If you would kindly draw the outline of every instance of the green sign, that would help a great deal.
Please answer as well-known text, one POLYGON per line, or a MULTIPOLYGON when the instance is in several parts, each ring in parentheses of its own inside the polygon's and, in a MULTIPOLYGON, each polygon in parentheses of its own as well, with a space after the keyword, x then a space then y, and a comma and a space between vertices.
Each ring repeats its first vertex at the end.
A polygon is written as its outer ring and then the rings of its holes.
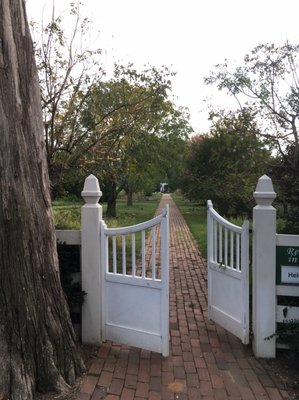
POLYGON ((281 285, 279 284, 294 285, 299 285, 299 247, 295 246, 276 246, 276 284, 281 285))

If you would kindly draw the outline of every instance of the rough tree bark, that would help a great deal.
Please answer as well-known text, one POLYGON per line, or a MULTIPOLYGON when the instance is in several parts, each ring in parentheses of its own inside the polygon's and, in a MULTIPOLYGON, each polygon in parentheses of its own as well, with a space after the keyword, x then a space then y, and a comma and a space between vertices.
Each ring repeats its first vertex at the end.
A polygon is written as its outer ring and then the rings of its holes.
POLYGON ((24 0, 1 0, 0 5, 0 146, 1 150, 0 165, 0 331, 0 400, 34 400, 36 390, 47 391, 51 390, 64 391, 85 368, 77 351, 75 335, 70 321, 68 309, 60 282, 56 246, 49 191, 48 175, 42 135, 43 130, 39 87, 31 40, 26 17, 24 0))

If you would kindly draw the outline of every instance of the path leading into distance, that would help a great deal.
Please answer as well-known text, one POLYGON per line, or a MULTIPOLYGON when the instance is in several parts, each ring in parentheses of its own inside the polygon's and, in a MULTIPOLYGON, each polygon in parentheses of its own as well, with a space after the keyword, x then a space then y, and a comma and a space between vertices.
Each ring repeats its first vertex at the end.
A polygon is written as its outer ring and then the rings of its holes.
POLYGON ((102 345, 83 380, 76 400, 186 400, 282 400, 299 399, 299 394, 292 396, 285 379, 278 377, 270 362, 255 359, 249 345, 245 346, 235 337, 208 319, 207 304, 207 271, 206 260, 203 259, 182 215, 168 194, 164 193, 158 211, 168 202, 170 210, 170 357, 164 358, 159 354, 111 342, 107 342, 102 345))

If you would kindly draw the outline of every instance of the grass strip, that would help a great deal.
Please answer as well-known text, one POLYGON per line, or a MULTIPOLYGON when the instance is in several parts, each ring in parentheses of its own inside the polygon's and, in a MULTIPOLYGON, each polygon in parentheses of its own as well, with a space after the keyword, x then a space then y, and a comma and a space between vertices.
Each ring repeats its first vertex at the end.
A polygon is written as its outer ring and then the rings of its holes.
POLYGON ((183 198, 183 196, 176 194, 172 194, 172 198, 181 212, 192 234, 195 239, 198 246, 203 257, 207 257, 207 216, 206 207, 201 205, 195 204, 183 198))

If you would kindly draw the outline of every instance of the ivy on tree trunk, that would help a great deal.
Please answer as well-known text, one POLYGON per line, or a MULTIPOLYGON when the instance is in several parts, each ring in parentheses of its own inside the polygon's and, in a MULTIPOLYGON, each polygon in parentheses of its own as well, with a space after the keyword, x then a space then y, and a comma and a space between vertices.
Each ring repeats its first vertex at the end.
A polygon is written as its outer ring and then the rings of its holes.
POLYGON ((76 339, 70 319, 68 307, 60 283, 55 235, 50 201, 48 174, 43 139, 43 130, 39 87, 31 40, 26 16, 24 0, 2 0, 0 6, 0 146, 1 150, 0 169, 0 295, 0 400, 34 400, 36 390, 47 391, 64 391, 74 382, 75 378, 83 372, 84 366, 76 347, 76 339))

